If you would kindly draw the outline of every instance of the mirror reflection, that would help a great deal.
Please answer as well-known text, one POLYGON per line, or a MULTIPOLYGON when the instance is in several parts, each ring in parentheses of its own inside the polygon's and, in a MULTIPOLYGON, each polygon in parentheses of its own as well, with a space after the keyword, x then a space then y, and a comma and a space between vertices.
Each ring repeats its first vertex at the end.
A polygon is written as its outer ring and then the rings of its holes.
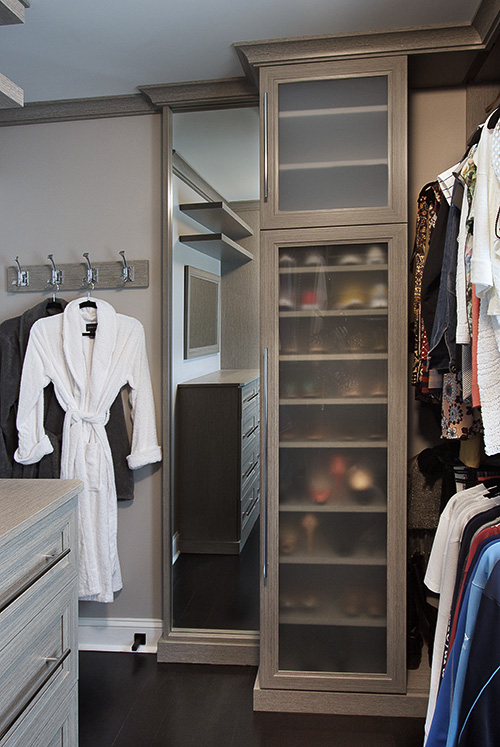
POLYGON ((257 107, 229 110, 177 113, 173 116, 174 174, 173 181, 172 348, 172 538, 173 555, 172 578, 172 627, 176 629, 254 631, 259 627, 259 305, 259 119, 257 107), (220 342, 219 351, 202 350, 200 355, 185 356, 185 278, 186 266, 220 278, 220 342), (196 203, 221 209, 198 210, 196 203))

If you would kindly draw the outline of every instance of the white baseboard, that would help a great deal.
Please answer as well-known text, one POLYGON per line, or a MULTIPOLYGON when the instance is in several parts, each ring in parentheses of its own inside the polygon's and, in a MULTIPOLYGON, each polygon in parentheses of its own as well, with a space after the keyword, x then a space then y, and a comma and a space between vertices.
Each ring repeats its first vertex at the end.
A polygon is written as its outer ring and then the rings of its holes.
POLYGON ((162 634, 162 621, 154 619, 114 618, 90 618, 80 617, 78 626, 79 650, 88 651, 131 652, 135 633, 142 633, 146 635, 146 644, 139 647, 138 652, 157 653, 157 643, 162 634))

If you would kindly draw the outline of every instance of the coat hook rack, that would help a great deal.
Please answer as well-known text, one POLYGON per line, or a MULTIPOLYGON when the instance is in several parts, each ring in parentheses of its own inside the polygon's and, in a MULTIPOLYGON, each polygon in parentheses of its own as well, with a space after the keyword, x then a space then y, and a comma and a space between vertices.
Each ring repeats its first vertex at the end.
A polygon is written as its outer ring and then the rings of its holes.
POLYGON ((80 291, 84 288, 90 288, 98 285, 99 290, 113 289, 117 290, 149 287, 149 260, 135 260, 131 262, 127 262, 124 251, 119 251, 120 259, 109 262, 90 262, 89 252, 83 252, 84 262, 77 263, 55 265, 53 254, 48 255, 49 266, 45 264, 27 266, 22 268, 16 256, 15 265, 7 268, 7 291, 12 292, 45 292, 49 290, 66 291, 80 291))
POLYGON ((16 256, 14 261, 16 262, 17 268, 17 279, 11 282, 11 284, 20 288, 24 288, 29 286, 29 270, 22 270, 19 260, 19 256, 16 256))
POLYGON ((121 255, 123 263, 122 275, 121 278, 124 283, 129 282, 133 282, 134 278, 134 267, 128 265, 125 257, 125 253, 123 250, 118 253, 121 255))

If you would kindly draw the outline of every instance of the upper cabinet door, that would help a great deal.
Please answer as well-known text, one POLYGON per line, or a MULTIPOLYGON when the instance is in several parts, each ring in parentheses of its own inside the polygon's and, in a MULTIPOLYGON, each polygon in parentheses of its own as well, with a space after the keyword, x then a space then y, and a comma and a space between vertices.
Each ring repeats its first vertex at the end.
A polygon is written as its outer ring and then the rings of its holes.
POLYGON ((260 80, 262 123, 262 228, 276 228, 347 225, 406 222, 407 66, 406 56, 383 59, 378 58, 262 67, 260 80))

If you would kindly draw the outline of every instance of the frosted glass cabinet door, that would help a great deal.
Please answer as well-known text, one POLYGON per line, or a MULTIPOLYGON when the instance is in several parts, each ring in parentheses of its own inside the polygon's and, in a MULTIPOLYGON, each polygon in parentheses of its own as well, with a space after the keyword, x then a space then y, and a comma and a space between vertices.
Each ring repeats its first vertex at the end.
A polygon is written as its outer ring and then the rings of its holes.
POLYGON ((405 239, 403 226, 381 226, 265 232, 262 258, 265 277, 274 278, 266 293, 263 338, 268 349, 267 418, 268 485, 265 547, 269 565, 264 591, 265 624, 260 640, 265 649, 260 672, 266 686, 308 689, 396 692, 404 686, 404 630, 400 613, 404 596, 405 530, 405 333, 405 239), (266 650, 267 640, 277 644, 266 650))
POLYGON ((403 57, 386 60, 343 61, 264 68, 261 72, 261 106, 264 131, 262 135, 263 149, 263 228, 323 225, 350 225, 363 223, 404 221, 406 213, 404 190, 397 186, 406 182, 406 61, 403 57))

